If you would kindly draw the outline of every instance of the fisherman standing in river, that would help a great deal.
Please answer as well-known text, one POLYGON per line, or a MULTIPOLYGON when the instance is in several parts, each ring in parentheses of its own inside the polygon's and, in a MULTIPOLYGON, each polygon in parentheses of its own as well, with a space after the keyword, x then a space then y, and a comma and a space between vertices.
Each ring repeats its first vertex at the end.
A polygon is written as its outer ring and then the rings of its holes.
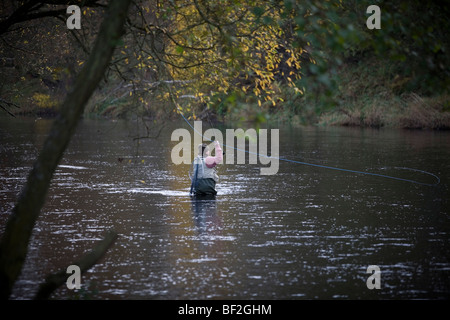
POLYGON ((219 177, 217 173, 217 164, 221 163, 223 159, 223 153, 218 141, 215 141, 215 157, 211 156, 208 145, 204 143, 199 145, 199 155, 195 158, 191 168, 191 186, 190 193, 196 195, 216 195, 215 185, 219 181, 219 177))

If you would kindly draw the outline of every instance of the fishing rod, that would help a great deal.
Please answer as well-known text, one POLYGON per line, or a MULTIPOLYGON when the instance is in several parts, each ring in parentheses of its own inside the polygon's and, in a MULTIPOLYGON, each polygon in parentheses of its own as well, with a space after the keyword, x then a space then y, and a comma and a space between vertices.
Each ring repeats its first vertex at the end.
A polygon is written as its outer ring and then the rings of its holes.
MULTIPOLYGON (((420 185, 433 187, 437 186, 440 182, 440 178, 436 175, 432 173, 422 170, 410 168, 402 167, 394 167, 397 169, 401 169, 414 171, 423 173, 431 176, 435 178, 437 182, 433 184, 429 183, 424 183, 419 181, 397 177, 381 174, 341 168, 322 165, 300 161, 293 160, 285 158, 275 157, 266 155, 262 155, 258 153, 252 152, 250 150, 242 149, 233 146, 229 146, 225 144, 221 144, 225 147, 234 149, 239 151, 243 151, 250 154, 255 154, 255 155, 287 162, 300 164, 310 166, 327 169, 359 174, 368 175, 391 179, 407 182, 420 185)), ((209 141, 214 142, 214 141, 205 137, 202 133, 197 131, 190 123, 186 118, 183 113, 181 109, 177 106, 181 115, 186 123, 198 134, 205 140, 209 141)))

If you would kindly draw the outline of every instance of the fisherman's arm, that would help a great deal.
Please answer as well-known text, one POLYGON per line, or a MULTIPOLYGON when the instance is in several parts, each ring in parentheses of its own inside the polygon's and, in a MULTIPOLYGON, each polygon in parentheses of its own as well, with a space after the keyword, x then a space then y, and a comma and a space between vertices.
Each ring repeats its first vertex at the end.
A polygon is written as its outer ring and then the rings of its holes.
POLYGON ((223 154, 222 150, 218 141, 215 141, 215 155, 214 157, 210 156, 208 156, 205 160, 207 166, 211 168, 218 164, 222 162, 223 158, 223 154))

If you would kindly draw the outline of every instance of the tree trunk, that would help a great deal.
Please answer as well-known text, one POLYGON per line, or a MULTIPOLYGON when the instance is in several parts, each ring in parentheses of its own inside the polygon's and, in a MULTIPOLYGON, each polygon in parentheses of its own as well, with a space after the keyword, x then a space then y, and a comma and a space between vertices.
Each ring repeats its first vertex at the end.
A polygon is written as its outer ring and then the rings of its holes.
POLYGON ((131 0, 112 0, 100 29, 93 49, 85 66, 78 76, 73 90, 66 98, 62 106, 60 115, 55 121, 43 147, 29 175, 25 186, 21 193, 9 219, 0 244, 0 298, 8 299, 12 291, 13 285, 19 276, 26 257, 29 242, 35 223, 44 204, 47 192, 54 172, 74 132, 88 100, 100 81, 111 59, 114 49, 124 32, 124 25, 131 0))

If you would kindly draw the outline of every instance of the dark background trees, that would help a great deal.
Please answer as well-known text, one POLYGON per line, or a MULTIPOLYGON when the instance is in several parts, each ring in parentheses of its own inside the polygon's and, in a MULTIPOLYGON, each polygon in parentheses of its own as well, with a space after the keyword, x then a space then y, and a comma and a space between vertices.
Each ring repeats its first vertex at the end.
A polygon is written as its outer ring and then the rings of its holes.
MULTIPOLYGON (((190 113, 219 115, 230 120, 244 114, 252 119, 252 115, 263 114, 269 119, 272 114, 298 116, 308 123, 316 123, 325 112, 351 109, 343 98, 353 95, 353 86, 344 80, 362 71, 366 79, 376 83, 373 87, 385 86, 390 99, 413 93, 423 98, 447 95, 449 84, 448 37, 444 34, 448 27, 448 6, 445 1, 402 1, 393 3, 388 1, 292 1, 233 1, 185 0, 169 1, 135 0, 126 23, 126 34, 86 112, 114 117, 134 115, 166 118, 173 108, 167 94, 174 95, 177 102, 180 96, 195 96, 195 100, 181 100, 180 104, 190 109, 190 113), (366 26, 367 6, 377 4, 381 10, 381 30, 369 30, 366 26), (166 84, 177 81, 178 86, 169 89, 166 84), (379 75, 380 66, 388 70, 386 74, 379 75)), ((104 10, 105 1, 6 1, 3 5, 0 52, 4 67, 0 70, 2 77, 12 80, 13 84, 3 84, 0 94, 3 100, 21 106, 20 110, 10 105, 4 105, 5 109, 16 112, 45 114, 57 108, 55 101, 61 100, 89 53, 104 10), (63 9, 71 3, 82 5, 82 29, 68 31, 64 23, 68 16, 63 9)), ((442 97, 430 102, 445 111, 447 107, 442 97)), ((377 91, 367 91, 368 96, 377 97, 377 91)), ((365 105, 361 100, 354 104, 365 105)))

